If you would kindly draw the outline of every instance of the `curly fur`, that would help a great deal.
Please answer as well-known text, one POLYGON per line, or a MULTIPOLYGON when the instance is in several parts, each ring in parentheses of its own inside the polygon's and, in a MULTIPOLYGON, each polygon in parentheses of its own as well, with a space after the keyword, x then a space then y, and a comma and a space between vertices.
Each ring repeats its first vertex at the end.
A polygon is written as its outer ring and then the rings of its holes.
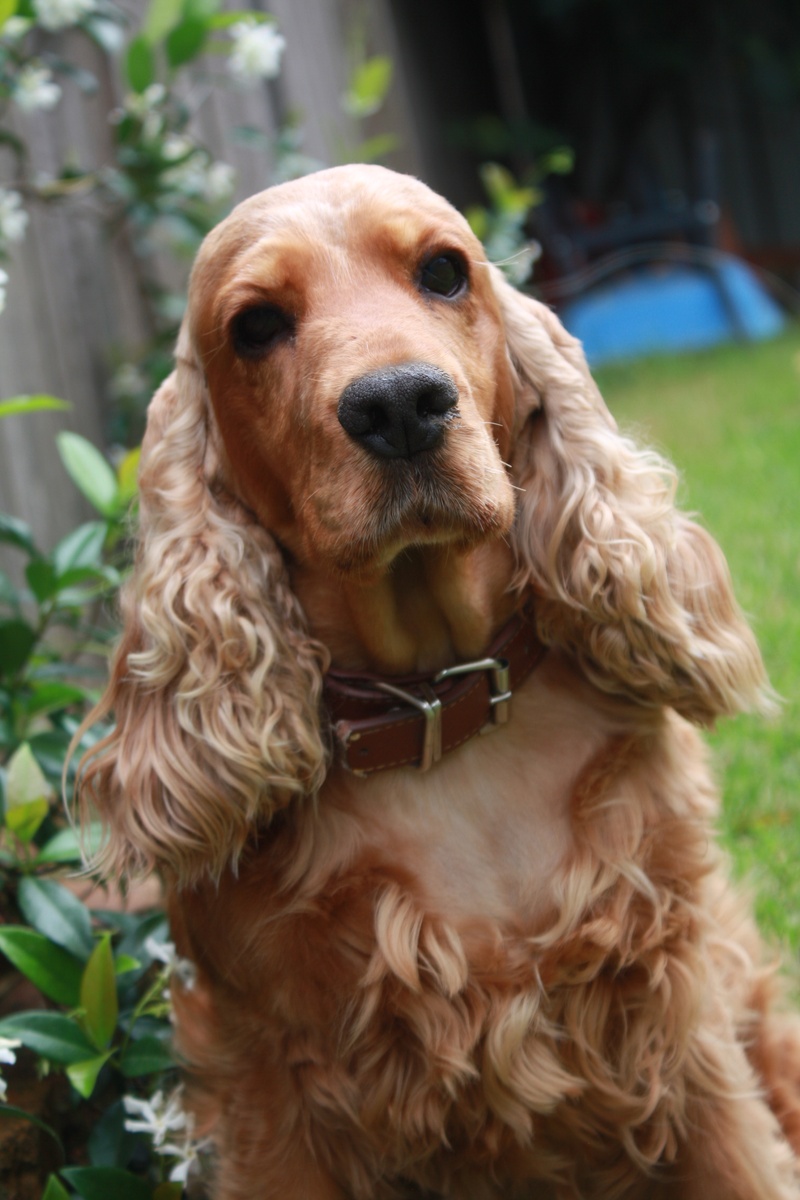
POLYGON ((670 705, 690 719, 704 724, 753 706, 770 707, 758 648, 734 601, 727 563, 712 537, 674 508, 677 479, 673 467, 652 451, 640 449, 619 434, 588 371, 579 346, 546 307, 516 292, 496 277, 512 356, 522 380, 532 389, 531 407, 547 414, 544 422, 532 421, 519 442, 514 462, 524 493, 517 514, 518 587, 534 586, 541 601, 537 608, 539 623, 549 639, 569 648, 598 687, 628 692, 639 700, 670 705))
POLYGON ((114 872, 159 869, 166 879, 175 940, 199 965, 196 988, 173 987, 178 1033, 198 1120, 217 1143, 216 1200, 269 1196, 321 1200, 433 1196, 551 1200, 797 1200, 800 1138, 800 1022, 780 1011, 780 991, 745 905, 731 889, 712 832, 718 801, 696 725, 770 700, 759 652, 735 602, 723 555, 708 534, 675 509, 672 467, 618 434, 576 344, 547 309, 507 286, 454 210, 417 182, 377 168, 348 166, 279 187, 245 203, 205 241, 194 270, 175 373, 153 400, 143 453, 138 559, 123 598, 124 632, 99 714, 115 713, 116 727, 81 763, 82 804, 99 810, 110 831, 103 865, 114 872), (517 604, 532 601, 547 658, 514 697, 510 724, 461 746, 425 775, 404 767, 359 780, 337 763, 319 698, 327 664, 392 673, 427 671, 480 655, 517 604), (420 360, 449 374, 460 400, 440 447, 408 460, 381 463, 348 436, 336 415, 346 385, 378 367, 420 360), (290 313, 289 334, 253 356, 240 353, 230 332, 237 313, 263 303, 290 313), (455 250, 469 265, 469 286, 453 300, 427 295, 418 280, 425 260, 455 250))

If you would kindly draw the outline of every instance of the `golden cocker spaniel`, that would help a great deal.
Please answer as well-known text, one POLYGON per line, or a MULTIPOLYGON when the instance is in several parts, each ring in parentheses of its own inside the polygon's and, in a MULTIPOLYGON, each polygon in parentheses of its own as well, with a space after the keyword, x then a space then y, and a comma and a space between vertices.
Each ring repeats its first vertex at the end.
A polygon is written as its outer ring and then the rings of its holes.
POLYGON ((205 241, 194 268, 175 371, 153 399, 143 454, 138 561, 123 598, 124 633, 101 712, 115 711, 116 728, 82 763, 82 802, 98 807, 110 829, 106 870, 162 872, 178 949, 198 964, 196 987, 173 986, 178 1041, 199 1122, 216 1140, 215 1200, 330 1200, 433 1196, 469 1200, 789 1200, 800 1196, 800 1022, 782 1014, 751 918, 728 884, 712 830, 718 801, 697 726, 767 701, 764 669, 714 540, 675 508, 671 467, 619 435, 575 343, 548 309, 507 285, 459 214, 418 181, 374 166, 345 166, 276 187, 243 203, 205 241))

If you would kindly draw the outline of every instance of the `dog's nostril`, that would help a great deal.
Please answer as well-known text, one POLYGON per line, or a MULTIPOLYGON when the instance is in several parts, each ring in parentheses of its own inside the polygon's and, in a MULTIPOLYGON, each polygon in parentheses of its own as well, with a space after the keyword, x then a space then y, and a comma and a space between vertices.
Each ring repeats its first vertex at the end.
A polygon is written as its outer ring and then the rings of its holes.
POLYGON ((433 448, 441 442, 447 422, 447 414, 454 410, 458 400, 458 391, 454 381, 445 371, 426 363, 408 363, 371 372, 354 381, 345 388, 339 400, 338 417, 345 432, 379 457, 408 457, 433 448))
POLYGON ((426 418, 432 414, 440 414, 451 406, 447 404, 442 405, 442 399, 437 392, 427 391, 420 396, 417 402, 416 409, 417 415, 422 418, 426 418))
POLYGON ((387 412, 381 407, 377 405, 373 405, 368 411, 367 415, 369 421, 368 430, 372 432, 381 433, 389 426, 389 418, 387 412))

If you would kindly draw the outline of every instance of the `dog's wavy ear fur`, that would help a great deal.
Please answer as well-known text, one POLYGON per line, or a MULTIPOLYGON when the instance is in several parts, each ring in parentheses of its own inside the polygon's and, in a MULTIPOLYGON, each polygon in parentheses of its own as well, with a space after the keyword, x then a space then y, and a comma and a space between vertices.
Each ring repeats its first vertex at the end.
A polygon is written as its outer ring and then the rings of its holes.
POLYGON ((326 753, 318 714, 325 649, 308 638, 277 544, 227 490, 221 477, 204 378, 184 329, 178 344, 177 368, 151 401, 140 473, 139 541, 134 570, 122 596, 123 634, 113 663, 109 688, 85 725, 114 713, 115 729, 83 756, 77 776, 82 809, 99 811, 109 833, 100 864, 106 874, 129 874, 157 867, 182 884, 235 863, 249 834, 295 795, 312 793, 325 777, 326 753))
POLYGON ((676 476, 672 467, 652 451, 642 451, 619 433, 591 376, 579 342, 568 334, 548 307, 519 293, 492 267, 493 284, 503 313, 510 359, 517 377, 517 425, 512 468, 521 493, 514 535, 518 566, 516 585, 533 588, 541 637, 574 653, 590 680, 606 691, 625 693, 644 703, 669 705, 697 724, 710 724, 719 715, 771 704, 758 646, 736 603, 725 558, 711 536, 674 507, 676 476))

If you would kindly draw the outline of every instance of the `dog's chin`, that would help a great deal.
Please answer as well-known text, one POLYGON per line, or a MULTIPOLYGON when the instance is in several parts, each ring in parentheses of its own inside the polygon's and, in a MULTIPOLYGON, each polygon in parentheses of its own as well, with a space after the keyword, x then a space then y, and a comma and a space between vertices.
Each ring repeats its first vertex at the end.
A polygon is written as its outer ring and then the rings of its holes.
POLYGON ((509 534, 513 522, 514 506, 512 489, 505 478, 494 490, 481 489, 447 478, 446 474, 427 471, 410 486, 407 477, 386 486, 365 505, 359 519, 352 522, 345 536, 334 538, 329 548, 336 571, 345 576, 376 574, 388 568, 397 556, 410 548, 448 546, 460 551, 466 551, 489 539, 509 534))

